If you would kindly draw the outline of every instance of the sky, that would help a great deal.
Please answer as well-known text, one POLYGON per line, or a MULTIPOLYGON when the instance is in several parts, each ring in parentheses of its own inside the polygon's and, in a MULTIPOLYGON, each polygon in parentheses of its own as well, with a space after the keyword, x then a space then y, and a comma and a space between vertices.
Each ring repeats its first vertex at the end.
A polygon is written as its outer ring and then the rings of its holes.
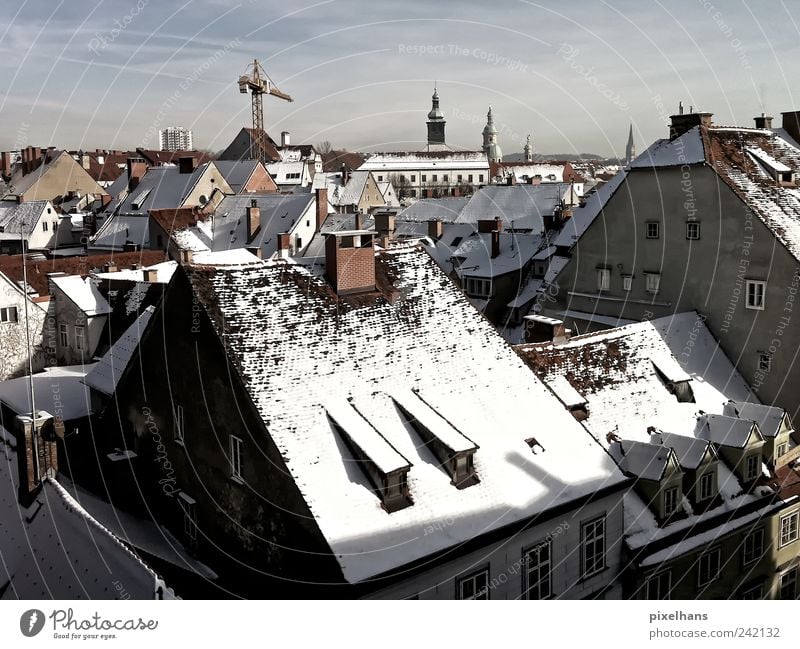
POLYGON ((677 112, 678 104, 714 113, 714 123, 748 125, 763 110, 779 119, 781 111, 800 109, 800 86, 795 90, 789 80, 800 78, 800 23, 785 0, 768 3, 714 0, 533 2, 528 0, 370 2, 362 0, 177 0, 27 0, 15 5, 6 1, 0 22, 0 151, 28 145, 94 149, 158 148, 158 129, 175 124, 193 129, 196 148, 219 151, 251 120, 249 96, 238 93, 237 79, 257 57, 275 84, 295 99, 290 103, 266 96, 264 102, 266 128, 276 140, 285 129, 296 144, 329 141, 334 147, 355 150, 410 150, 425 145, 425 122, 434 85, 438 87, 449 145, 478 150, 488 108, 491 104, 503 153, 520 153, 530 133, 535 152, 622 155, 631 124, 638 151, 667 133, 669 115, 677 112))

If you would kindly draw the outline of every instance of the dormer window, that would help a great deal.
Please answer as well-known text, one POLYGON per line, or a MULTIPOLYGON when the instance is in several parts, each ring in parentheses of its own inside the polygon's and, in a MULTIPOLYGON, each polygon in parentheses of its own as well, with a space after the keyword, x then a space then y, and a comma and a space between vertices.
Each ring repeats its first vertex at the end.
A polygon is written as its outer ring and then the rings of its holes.
POLYGON ((700 502, 711 499, 714 495, 715 490, 714 487, 716 479, 716 474, 713 472, 706 472, 699 477, 697 489, 697 501, 700 502))
POLYGON ((664 516, 666 517, 672 515, 677 510, 680 494, 678 487, 671 487, 664 490, 663 495, 663 500, 664 516))
POLYGON ((762 460, 760 454, 752 454, 747 456, 746 455, 745 466, 745 478, 748 482, 756 479, 760 472, 762 460))

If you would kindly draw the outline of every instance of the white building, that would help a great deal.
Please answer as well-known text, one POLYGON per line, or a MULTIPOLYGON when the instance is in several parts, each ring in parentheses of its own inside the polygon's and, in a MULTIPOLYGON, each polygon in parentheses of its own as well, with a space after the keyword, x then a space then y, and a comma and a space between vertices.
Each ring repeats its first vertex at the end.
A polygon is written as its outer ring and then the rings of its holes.
POLYGON ((170 126, 159 131, 160 150, 164 151, 193 150, 193 137, 192 130, 187 128, 170 126))

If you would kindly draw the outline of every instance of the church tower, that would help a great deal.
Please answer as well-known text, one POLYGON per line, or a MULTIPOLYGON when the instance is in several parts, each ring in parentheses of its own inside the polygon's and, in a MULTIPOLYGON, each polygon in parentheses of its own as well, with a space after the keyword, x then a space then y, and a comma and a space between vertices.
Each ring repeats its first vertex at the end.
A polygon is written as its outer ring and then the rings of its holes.
POLYGON ((629 135, 626 147, 626 164, 630 164, 636 156, 635 146, 634 144, 632 128, 632 123, 629 130, 629 135))
POLYGON ((487 117, 487 123, 483 130, 483 151, 487 156, 489 162, 502 162, 502 152, 497 142, 497 130, 494 124, 492 110, 490 105, 487 117))
POLYGON ((432 108, 428 114, 427 129, 427 140, 429 150, 434 150, 445 147, 445 126, 446 122, 439 106, 439 95, 435 86, 432 98, 432 108))
POLYGON ((524 148, 524 161, 529 163, 533 161, 533 153, 531 141, 531 136, 532 135, 528 134, 524 148))

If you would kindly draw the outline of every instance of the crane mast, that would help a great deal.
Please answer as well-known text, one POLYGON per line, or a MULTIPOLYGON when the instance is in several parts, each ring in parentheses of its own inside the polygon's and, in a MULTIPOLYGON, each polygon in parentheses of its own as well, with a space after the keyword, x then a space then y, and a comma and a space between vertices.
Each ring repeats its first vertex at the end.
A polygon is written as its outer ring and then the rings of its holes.
POLYGON ((264 129, 263 102, 263 95, 267 94, 289 102, 293 101, 291 96, 279 90, 265 72, 258 59, 254 59, 253 63, 249 65, 246 73, 238 78, 239 92, 245 94, 249 91, 251 96, 253 139, 251 139, 251 156, 259 160, 264 164, 268 162, 266 158, 266 133, 264 129), (252 66, 252 72, 249 71, 252 66))

